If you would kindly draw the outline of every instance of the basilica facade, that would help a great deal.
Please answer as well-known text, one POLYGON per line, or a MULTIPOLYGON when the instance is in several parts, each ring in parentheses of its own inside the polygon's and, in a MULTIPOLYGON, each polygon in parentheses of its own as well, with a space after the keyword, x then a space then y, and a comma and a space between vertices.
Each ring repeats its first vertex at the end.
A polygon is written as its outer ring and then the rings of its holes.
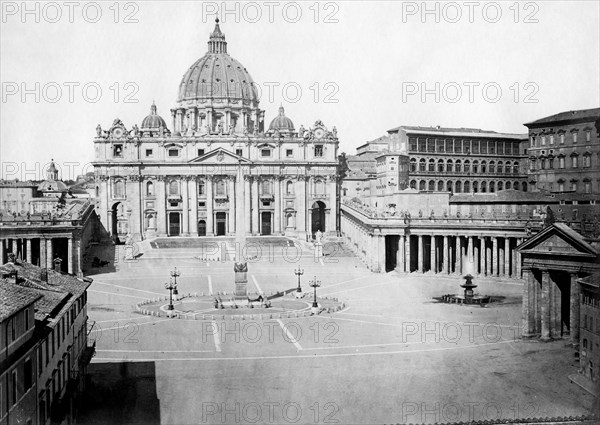
POLYGON ((289 235, 303 238, 319 231, 329 234, 337 234, 338 188, 338 141, 336 127, 329 129, 319 119, 310 128, 297 128, 281 106, 277 116, 266 127, 264 110, 260 109, 257 88, 246 68, 227 53, 227 43, 217 21, 214 30, 210 36, 207 53, 186 71, 179 86, 176 106, 171 110, 170 129, 154 105, 139 127, 135 125, 129 129, 117 118, 106 131, 100 125, 96 128, 94 169, 96 180, 95 195, 98 216, 113 238, 123 238, 129 234, 135 240, 165 236, 210 236, 233 235, 236 230, 236 208, 244 211, 246 235, 289 235), (243 204, 235 205, 238 193, 243 193, 243 204), (239 167, 243 178, 237 178, 239 167))

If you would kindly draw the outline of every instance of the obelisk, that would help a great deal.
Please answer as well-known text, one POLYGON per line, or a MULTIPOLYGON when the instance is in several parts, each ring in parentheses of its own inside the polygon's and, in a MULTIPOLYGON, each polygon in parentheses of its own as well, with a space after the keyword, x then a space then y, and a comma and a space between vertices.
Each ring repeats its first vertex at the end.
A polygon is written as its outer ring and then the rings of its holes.
POLYGON ((234 264, 235 280, 235 289, 234 298, 247 300, 247 275, 248 267, 243 254, 246 242, 246 229, 244 204, 245 200, 245 187, 240 157, 236 178, 237 186, 236 184, 235 199, 236 214, 235 231, 236 235, 235 242, 235 260, 234 264))

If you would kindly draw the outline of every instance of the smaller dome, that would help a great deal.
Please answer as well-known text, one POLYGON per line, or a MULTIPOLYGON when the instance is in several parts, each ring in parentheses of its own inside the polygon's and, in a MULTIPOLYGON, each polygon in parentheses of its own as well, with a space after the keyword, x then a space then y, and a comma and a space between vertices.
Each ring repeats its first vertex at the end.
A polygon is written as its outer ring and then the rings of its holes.
POLYGON ((37 187, 38 191, 43 192, 65 192, 68 190, 68 186, 63 182, 59 180, 45 180, 37 187))
POLYGON ((271 121, 269 128, 269 132, 273 132, 276 131, 290 133, 294 132, 294 125, 291 119, 285 116, 284 110, 283 106, 279 106, 279 115, 271 121))
POLYGON ((153 101, 153 103, 151 106, 151 110, 150 115, 146 116, 142 122, 141 130, 158 130, 162 126, 166 131, 167 127, 165 120, 157 114, 157 110, 156 106, 153 101))

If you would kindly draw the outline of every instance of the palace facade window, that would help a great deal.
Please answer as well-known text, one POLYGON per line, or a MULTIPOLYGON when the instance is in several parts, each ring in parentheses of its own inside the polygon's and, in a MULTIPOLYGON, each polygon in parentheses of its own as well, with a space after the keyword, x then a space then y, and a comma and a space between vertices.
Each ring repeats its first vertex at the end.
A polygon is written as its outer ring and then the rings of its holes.
POLYGON ((114 145, 113 146, 113 157, 119 158, 123 156, 123 145, 121 144, 116 144, 114 145))
POLYGON ((125 196, 125 184, 124 180, 117 180, 114 182, 113 191, 113 197, 116 198, 124 198, 125 196))
POLYGON ((315 145, 314 152, 315 157, 323 157, 324 149, 323 150, 323 145, 315 145))
POLYGON ((149 196, 154 196, 154 186, 153 182, 150 181, 146 183, 146 195, 149 196))
POLYGON ((171 195, 175 196, 179 195, 179 183, 176 181, 174 180, 169 183, 169 195, 171 195))
POLYGON ((572 155, 571 158, 571 168, 578 168, 578 156, 576 155, 572 155))
POLYGON ((171 157, 178 157, 179 155, 179 149, 169 149, 168 152, 168 156, 171 157))
POLYGON ((288 181, 286 184, 286 194, 289 195, 293 195, 294 193, 294 186, 292 181, 288 181))
POLYGON ((206 192, 206 186, 204 181, 199 181, 198 184, 198 195, 201 196, 205 196, 206 192))
POLYGON ((216 181, 216 195, 220 196, 224 196, 227 194, 226 189, 226 185, 224 180, 223 179, 216 181))
POLYGON ((411 158, 410 161, 410 171, 412 172, 416 172, 417 170, 417 162, 415 158, 411 158))

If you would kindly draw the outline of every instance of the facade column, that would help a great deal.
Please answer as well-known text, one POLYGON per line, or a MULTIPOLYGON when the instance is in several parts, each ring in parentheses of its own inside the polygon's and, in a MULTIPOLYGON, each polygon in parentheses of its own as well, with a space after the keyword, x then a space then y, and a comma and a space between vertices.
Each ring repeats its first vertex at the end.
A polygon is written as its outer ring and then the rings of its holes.
POLYGON ((258 203, 259 199, 258 186, 258 179, 255 177, 252 182, 252 198, 251 196, 252 204, 252 235, 259 235, 259 208, 258 203))
POLYGON ((423 235, 418 235, 418 257, 417 255, 418 263, 418 267, 417 271, 420 273, 424 273, 423 262, 423 235))
POLYGON ((182 221, 183 225, 182 234, 184 236, 189 236, 189 202, 188 181, 188 176, 183 176, 181 180, 182 192, 183 203, 182 210, 183 208, 182 215, 182 221))
POLYGON ((529 337, 535 334, 535 307, 536 287, 538 284, 532 269, 527 269, 527 279, 524 285, 522 308, 522 313, 523 337, 529 337))
POLYGON ((230 176, 228 180, 228 200, 229 204, 228 221, 228 231, 227 233, 231 235, 235 233, 236 221, 235 222, 236 213, 235 215, 236 207, 236 195, 235 190, 236 180, 234 176, 230 176))
POLYGON ((570 273, 570 310, 569 314, 570 318, 570 339, 572 344, 575 345, 579 344, 579 340, 580 334, 579 330, 580 322, 580 286, 577 281, 578 277, 576 273, 570 273))
POLYGON ((455 273, 460 274, 458 275, 462 274, 462 251, 460 235, 456 235, 455 258, 455 273))
MULTIPOLYGON (((28 238, 26 240, 26 259, 27 263, 31 264, 32 262, 32 249, 31 240, 32 239, 28 238)), ((3 256, 0 256, 0 264, 2 261, 3 256)))
POLYGON ((306 221, 307 212, 306 197, 306 180, 305 176, 298 176, 297 192, 296 201, 296 228, 300 237, 303 238, 305 237, 307 232, 306 221))
POLYGON ((510 239, 509 237, 505 237, 504 252, 504 274, 507 276, 511 275, 510 274, 511 268, 510 259, 511 255, 510 254, 510 239))
POLYGON ((195 177, 188 180, 188 192, 190 196, 189 212, 190 214, 190 227, 189 229, 190 235, 198 236, 198 190, 197 181, 195 177))
POLYGON ((53 259, 53 255, 52 238, 48 238, 50 239, 46 239, 46 249, 47 257, 46 268, 51 269, 53 268, 53 263, 52 265, 53 259))
POLYGON ((336 217, 337 187, 337 181, 335 176, 329 176, 326 181, 327 205, 329 211, 326 215, 326 232, 331 234, 337 236, 337 221, 336 217))
POLYGON ((480 269, 482 275, 487 275, 488 272, 486 268, 486 242, 485 237, 481 236, 479 238, 480 242, 479 255, 479 259, 480 269))
POLYGON ((282 181, 280 176, 276 176, 274 181, 275 189, 275 199, 274 222, 274 233, 278 235, 281 234, 281 211, 282 207, 281 196, 281 185, 282 181))
POLYGON ((251 198, 250 193, 251 187, 250 189, 251 176, 244 176, 244 202, 246 226, 246 234, 248 235, 252 233, 251 222, 251 198))
POLYGON ((406 235, 405 242, 404 253, 405 251, 405 269, 408 274, 412 271, 411 268, 411 238, 410 234, 406 235))
POLYGON ((214 216, 213 207, 214 203, 213 196, 213 176, 211 175, 206 177, 206 191, 207 195, 206 200, 207 215, 206 222, 206 236, 214 236, 214 216))
POLYGON ((431 243, 430 248, 430 271, 434 273, 437 273, 436 257, 436 243, 435 236, 431 234, 430 239, 431 243))
POLYGON ((449 251, 448 236, 444 234, 443 239, 443 250, 442 259, 443 263, 442 267, 442 271, 447 274, 450 273, 449 266, 449 251))
POLYGON ((498 274, 498 242, 497 237, 492 237, 492 276, 497 276, 498 274))
POLYGON ((165 180, 163 176, 159 176, 159 178, 157 182, 156 195, 157 206, 156 211, 157 211, 156 224, 157 232, 158 236, 166 236, 167 223, 166 200, 166 185, 165 180))
POLYGON ((396 269, 401 272, 405 272, 405 256, 404 252, 405 248, 405 236, 400 234, 399 241, 397 255, 396 265, 396 269))
POLYGON ((549 272, 546 270, 542 270, 542 277, 541 310, 541 340, 550 340, 551 311, 550 307, 551 305, 551 300, 550 283, 549 272))
POLYGON ((67 253, 68 263, 67 268, 68 268, 67 272, 70 274, 73 274, 73 269, 74 271, 73 264, 73 238, 69 236, 68 241, 68 255, 67 253))

